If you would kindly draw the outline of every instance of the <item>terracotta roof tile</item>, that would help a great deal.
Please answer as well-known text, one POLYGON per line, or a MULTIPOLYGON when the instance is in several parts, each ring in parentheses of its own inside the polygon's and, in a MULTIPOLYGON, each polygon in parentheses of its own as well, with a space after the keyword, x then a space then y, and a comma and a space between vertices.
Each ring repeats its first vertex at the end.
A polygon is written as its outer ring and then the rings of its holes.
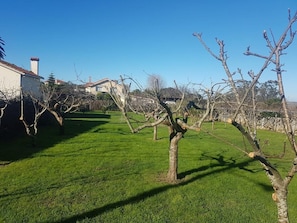
POLYGON ((36 75, 38 74, 33 73, 35 72, 29 71, 27 70, 17 66, 17 65, 1 60, 0 59, 0 64, 2 64, 15 70, 20 72, 24 74, 36 75))

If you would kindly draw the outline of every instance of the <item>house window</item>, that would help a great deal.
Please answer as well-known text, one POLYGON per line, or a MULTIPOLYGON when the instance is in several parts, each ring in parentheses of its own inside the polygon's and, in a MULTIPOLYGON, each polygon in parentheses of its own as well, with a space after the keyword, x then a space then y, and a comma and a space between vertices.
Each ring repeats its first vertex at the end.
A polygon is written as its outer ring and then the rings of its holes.
POLYGON ((102 86, 98 85, 96 87, 96 92, 102 92, 103 91, 102 86))

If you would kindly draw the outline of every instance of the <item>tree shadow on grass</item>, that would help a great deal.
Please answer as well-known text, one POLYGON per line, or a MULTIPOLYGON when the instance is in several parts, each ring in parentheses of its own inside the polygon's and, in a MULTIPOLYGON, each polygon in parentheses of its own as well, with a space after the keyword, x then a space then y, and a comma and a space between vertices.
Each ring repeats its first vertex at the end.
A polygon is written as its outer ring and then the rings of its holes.
POLYGON ((252 172, 252 171, 247 170, 246 166, 254 160, 247 160, 242 162, 236 163, 236 161, 231 159, 232 160, 224 161, 224 156, 219 156, 218 158, 212 157, 219 162, 216 164, 208 165, 193 169, 179 174, 179 177, 183 178, 188 175, 203 171, 208 169, 212 169, 211 171, 205 172, 192 177, 188 180, 184 179, 175 184, 170 184, 160 187, 149 190, 131 197, 127 199, 108 204, 104 206, 67 218, 62 219, 56 222, 65 223, 70 223, 79 221, 88 218, 94 218, 104 213, 120 207, 127 206, 125 205, 137 203, 171 189, 180 187, 195 182, 195 181, 211 175, 226 171, 230 169, 237 168, 247 171, 252 172), (218 168, 215 167, 222 167, 218 168))
POLYGON ((31 157, 32 155, 48 148, 63 141, 70 139, 90 130, 98 126, 103 125, 107 123, 110 116, 105 114, 91 114, 89 115, 85 113, 83 117, 82 114, 77 116, 73 115, 72 117, 65 120, 65 126, 66 130, 64 135, 60 135, 58 130, 57 123, 43 125, 38 128, 38 133, 35 139, 37 145, 33 146, 32 143, 31 138, 24 133, 17 137, 10 139, 5 140, 1 142, 0 153, 0 167, 7 165, 12 162, 26 158, 31 157))
POLYGON ((186 176, 194 173, 197 172, 203 171, 209 168, 219 167, 223 167, 236 168, 253 173, 254 173, 257 171, 250 169, 247 168, 248 164, 255 161, 250 159, 245 162, 237 163, 235 159, 231 157, 229 159, 225 159, 223 155, 220 153, 216 156, 212 156, 205 154, 207 153, 202 153, 200 159, 201 160, 214 160, 216 163, 210 165, 192 169, 178 174, 178 179, 182 179, 186 177, 186 176))
POLYGON ((109 119, 110 117, 110 115, 109 114, 105 114, 91 113, 78 112, 76 113, 71 113, 67 114, 66 118, 85 118, 83 119, 88 118, 97 118, 104 119, 102 118, 109 119))
MULTIPOLYGON (((264 170, 261 168, 255 168, 257 169, 248 168, 248 164, 252 163, 257 161, 253 159, 249 159, 245 162, 243 162, 237 163, 235 159, 231 157, 229 159, 225 159, 220 153, 216 156, 212 156, 208 155, 205 153, 203 153, 200 158, 200 160, 205 160, 205 159, 209 160, 213 160, 217 162, 217 164, 212 164, 211 167, 209 165, 209 168, 217 167, 229 167, 229 169, 238 168, 238 169, 252 173, 262 172, 264 170)), ((179 174, 178 173, 178 178, 181 179, 185 178, 188 175, 207 169, 207 165, 203 167, 197 168, 183 172, 179 174)), ((262 182, 255 180, 255 178, 249 178, 248 180, 253 182, 259 186, 264 190, 269 192, 273 191, 271 184, 266 184, 262 182)))

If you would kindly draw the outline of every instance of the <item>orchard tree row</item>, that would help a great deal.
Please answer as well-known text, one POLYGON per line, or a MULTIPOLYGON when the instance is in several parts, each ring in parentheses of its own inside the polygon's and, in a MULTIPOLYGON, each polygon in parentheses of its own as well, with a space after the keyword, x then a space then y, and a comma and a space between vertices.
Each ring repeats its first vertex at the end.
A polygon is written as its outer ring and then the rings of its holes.
MULTIPOLYGON (((263 169, 274 191, 271 197, 276 205, 278 222, 289 222, 288 206, 287 202, 288 194, 288 188, 297 170, 297 147, 295 133, 292 123, 292 119, 285 93, 285 87, 283 83, 283 74, 284 70, 282 60, 286 50, 293 42, 296 32, 292 29, 297 20, 297 11, 292 17, 289 9, 288 18, 288 23, 283 32, 277 39, 271 31, 270 35, 264 31, 263 35, 268 54, 260 54, 248 47, 244 53, 247 56, 253 56, 262 61, 262 65, 251 69, 244 74, 239 67, 235 72, 230 69, 224 41, 216 38, 217 48, 214 52, 203 39, 202 33, 194 33, 193 35, 209 54, 213 58, 222 66, 222 70, 226 75, 226 79, 216 83, 211 83, 210 86, 205 86, 200 83, 194 83, 182 87, 172 80, 175 87, 164 91, 164 86, 161 78, 155 75, 151 75, 148 89, 143 89, 137 81, 125 76, 121 76, 119 82, 122 87, 121 93, 111 85, 108 94, 121 112, 132 134, 142 131, 146 128, 154 128, 154 139, 157 139, 158 126, 163 125, 168 126, 169 150, 169 165, 167 175, 168 183, 179 183, 178 174, 178 156, 179 142, 188 131, 201 131, 206 119, 213 121, 221 108, 228 108, 231 114, 228 122, 238 130, 249 145, 247 149, 239 150, 247 156, 259 162, 263 169), (284 177, 276 164, 271 162, 270 157, 265 155, 257 135, 257 120, 258 110, 272 105, 278 108, 286 137, 292 153, 289 167, 284 177), (259 83, 264 71, 271 71, 271 80, 259 85, 259 83), (131 84, 137 85, 137 89, 130 92, 131 84), (134 113, 139 115, 130 115, 134 113)), ((76 89, 56 86, 50 82, 46 85, 42 85, 42 98, 37 98, 27 92, 21 93, 21 112, 20 119, 26 128, 28 135, 33 136, 37 134, 37 121, 46 110, 55 117, 63 131, 63 122, 65 113, 77 110, 80 106, 89 102, 89 96, 76 89), (26 120, 23 111, 25 98, 29 99, 33 105, 35 114, 30 123, 26 120)), ((7 105, 5 93, 1 103, 1 116, 7 105)), ((2 48, 2 56, 4 52, 2 48)))
MULTIPOLYGON (((282 59, 286 50, 293 42, 296 32, 292 28, 297 19, 297 11, 292 17, 289 9, 288 23, 283 32, 277 39, 272 32, 270 36, 265 30, 263 35, 268 54, 260 54, 248 47, 244 53, 247 56, 253 56, 263 61, 262 66, 251 69, 245 74, 239 68, 235 71, 230 70, 227 53, 224 41, 217 38, 215 40, 217 44, 218 48, 216 52, 209 48, 207 43, 203 40, 202 33, 194 33, 193 35, 205 49, 211 57, 218 61, 226 75, 226 79, 219 83, 213 83, 208 87, 202 86, 202 84, 196 84, 197 92, 203 92, 195 98, 203 98, 205 101, 203 110, 198 117, 194 117, 194 121, 188 122, 191 115, 188 104, 196 105, 186 100, 186 88, 175 87, 180 93, 179 99, 173 104, 164 102, 164 94, 162 94, 162 82, 159 78, 153 77, 151 81, 151 87, 148 91, 138 90, 137 93, 146 93, 147 103, 133 103, 135 97, 129 91, 129 87, 124 87, 122 94, 120 95, 116 92, 110 92, 113 99, 121 111, 132 133, 136 133, 145 128, 152 127, 155 135, 157 131, 157 127, 162 124, 168 126, 169 130, 169 166, 167 176, 168 181, 174 183, 178 183, 178 155, 179 143, 187 131, 201 131, 203 124, 207 117, 212 117, 213 111, 222 103, 230 108, 232 114, 228 122, 238 130, 249 145, 248 149, 241 149, 240 151, 250 158, 258 161, 262 167, 274 191, 272 195, 272 198, 276 205, 278 222, 282 223, 289 222, 288 206, 287 202, 288 192, 288 188, 297 170, 297 147, 295 134, 295 130, 292 125, 292 117, 290 112, 285 94, 285 87, 283 83, 283 73, 284 71, 282 59), (288 141, 292 153, 289 167, 285 175, 280 174, 284 171, 279 169, 275 161, 271 162, 270 157, 264 154, 262 147, 257 136, 257 113, 259 106, 263 106, 263 102, 267 105, 276 104, 282 121, 283 129, 288 141), (271 80, 258 87, 256 86, 265 70, 272 70, 271 75, 271 80), (134 118, 129 117, 129 112, 139 113, 143 114, 143 119, 135 122, 134 118), (144 105, 151 104, 148 110, 144 105), (274 91, 276 86, 277 92, 274 91)), ((129 86, 136 81, 129 78, 121 77, 121 82, 123 86, 129 86)), ((278 148, 282 151, 283 147, 278 148)))

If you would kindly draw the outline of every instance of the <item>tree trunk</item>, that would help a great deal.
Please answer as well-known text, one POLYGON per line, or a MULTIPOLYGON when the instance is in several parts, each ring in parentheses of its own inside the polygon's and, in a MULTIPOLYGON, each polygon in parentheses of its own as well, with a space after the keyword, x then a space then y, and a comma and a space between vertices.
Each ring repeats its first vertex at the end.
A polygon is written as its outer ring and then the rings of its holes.
POLYGON ((158 128, 156 124, 154 127, 153 140, 157 140, 157 135, 158 129, 156 128, 158 128))
POLYGON ((287 189, 285 188, 279 188, 272 196, 273 200, 276 202, 278 213, 278 222, 281 223, 289 223, 288 211, 287 200, 287 189))
POLYGON ((176 133, 172 133, 170 137, 170 141, 169 156, 169 168, 167 176, 168 181, 171 182, 175 182, 177 181, 178 165, 178 143, 181 138, 182 138, 183 134, 182 132, 178 132, 176 133))
POLYGON ((121 111, 123 116, 125 120, 128 125, 131 132, 134 133, 134 130, 131 123, 129 118, 128 117, 126 112, 124 108, 121 108, 121 111))
POLYGON ((64 135, 65 134, 64 123, 64 118, 61 116, 59 116, 59 118, 57 120, 59 124, 59 131, 60 135, 64 135))
POLYGON ((65 132, 64 127, 64 117, 57 112, 53 110, 49 110, 50 112, 55 118, 59 125, 59 131, 60 135, 64 135, 65 132))

